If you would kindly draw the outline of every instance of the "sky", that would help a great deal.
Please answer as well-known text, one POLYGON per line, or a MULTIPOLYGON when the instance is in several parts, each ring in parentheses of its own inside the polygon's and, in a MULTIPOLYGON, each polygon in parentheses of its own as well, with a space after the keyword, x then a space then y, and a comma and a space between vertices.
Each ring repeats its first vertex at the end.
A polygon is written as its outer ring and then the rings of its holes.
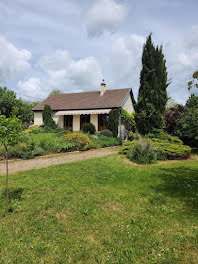
POLYGON ((41 100, 47 97, 52 90, 59 89, 65 93, 99 90, 101 81, 104 77, 108 89, 132 88, 136 99, 138 94, 142 50, 147 36, 151 33, 155 45, 163 45, 163 51, 165 56, 168 74, 168 78, 171 82, 168 88, 168 93, 176 102, 184 104, 189 96, 187 85, 194 71, 198 70, 198 0, 192 0, 82 0, 0 0, 0 85, 15 91, 19 97, 28 100, 41 100))

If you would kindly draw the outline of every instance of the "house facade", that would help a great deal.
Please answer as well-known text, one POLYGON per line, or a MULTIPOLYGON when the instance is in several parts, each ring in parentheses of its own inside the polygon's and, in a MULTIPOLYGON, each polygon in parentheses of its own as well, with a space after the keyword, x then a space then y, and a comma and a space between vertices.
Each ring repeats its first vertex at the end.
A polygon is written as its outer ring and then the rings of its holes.
POLYGON ((100 91, 86 92, 79 93, 61 94, 51 95, 46 99, 35 107, 33 108, 34 116, 34 125, 43 125, 43 110, 46 103, 51 106, 53 112, 52 116, 54 120, 59 128, 63 128, 72 131, 81 131, 83 123, 92 123, 96 126, 96 131, 100 131, 107 128, 108 117, 109 113, 112 109, 124 109, 131 113, 134 111, 133 104, 133 94, 131 89, 129 88, 124 89, 106 90, 106 85, 103 81, 100 88, 100 91))

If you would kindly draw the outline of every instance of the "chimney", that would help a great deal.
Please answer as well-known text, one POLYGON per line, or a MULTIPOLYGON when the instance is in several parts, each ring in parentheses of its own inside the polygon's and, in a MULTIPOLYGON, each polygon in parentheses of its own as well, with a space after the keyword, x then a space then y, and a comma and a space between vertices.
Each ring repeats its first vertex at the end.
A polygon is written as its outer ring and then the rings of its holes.
POLYGON ((106 90, 106 85, 103 79, 102 81, 100 91, 100 96, 103 96, 106 90))

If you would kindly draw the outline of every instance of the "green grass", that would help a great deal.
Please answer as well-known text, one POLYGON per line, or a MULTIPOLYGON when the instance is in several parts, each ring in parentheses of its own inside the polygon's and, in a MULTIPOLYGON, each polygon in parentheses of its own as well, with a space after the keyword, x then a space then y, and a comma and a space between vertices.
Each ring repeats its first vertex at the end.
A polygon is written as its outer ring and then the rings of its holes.
POLYGON ((144 166, 131 164, 125 157, 116 154, 106 157, 62 165, 54 166, 48 168, 23 172, 10 175, 10 192, 14 213, 7 213, 4 195, 4 187, 5 177, 0 176, 0 264, 20 264, 43 263, 66 264, 70 263, 103 264, 174 264, 178 263, 187 264, 198 263, 198 256, 197 252, 198 244, 198 160, 162 162, 155 165, 144 166))

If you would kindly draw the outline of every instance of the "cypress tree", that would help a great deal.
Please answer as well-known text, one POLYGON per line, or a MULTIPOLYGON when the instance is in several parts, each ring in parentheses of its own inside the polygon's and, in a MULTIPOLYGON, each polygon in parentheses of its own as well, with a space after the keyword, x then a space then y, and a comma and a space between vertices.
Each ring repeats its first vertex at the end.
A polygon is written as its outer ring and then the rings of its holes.
POLYGON ((44 126, 52 129, 56 129, 57 127, 55 122, 52 117, 52 110, 50 106, 51 105, 45 104, 43 112, 43 118, 44 126))
POLYGON ((155 47, 152 41, 151 34, 150 34, 143 48, 142 61, 142 69, 140 75, 140 86, 139 90, 138 99, 135 109, 136 111, 135 118, 138 130, 142 134, 146 134, 150 132, 154 129, 161 129, 163 125, 163 120, 165 112, 165 109, 168 98, 166 89, 168 85, 167 80, 166 62, 162 50, 162 46, 158 47, 159 46, 155 47))

